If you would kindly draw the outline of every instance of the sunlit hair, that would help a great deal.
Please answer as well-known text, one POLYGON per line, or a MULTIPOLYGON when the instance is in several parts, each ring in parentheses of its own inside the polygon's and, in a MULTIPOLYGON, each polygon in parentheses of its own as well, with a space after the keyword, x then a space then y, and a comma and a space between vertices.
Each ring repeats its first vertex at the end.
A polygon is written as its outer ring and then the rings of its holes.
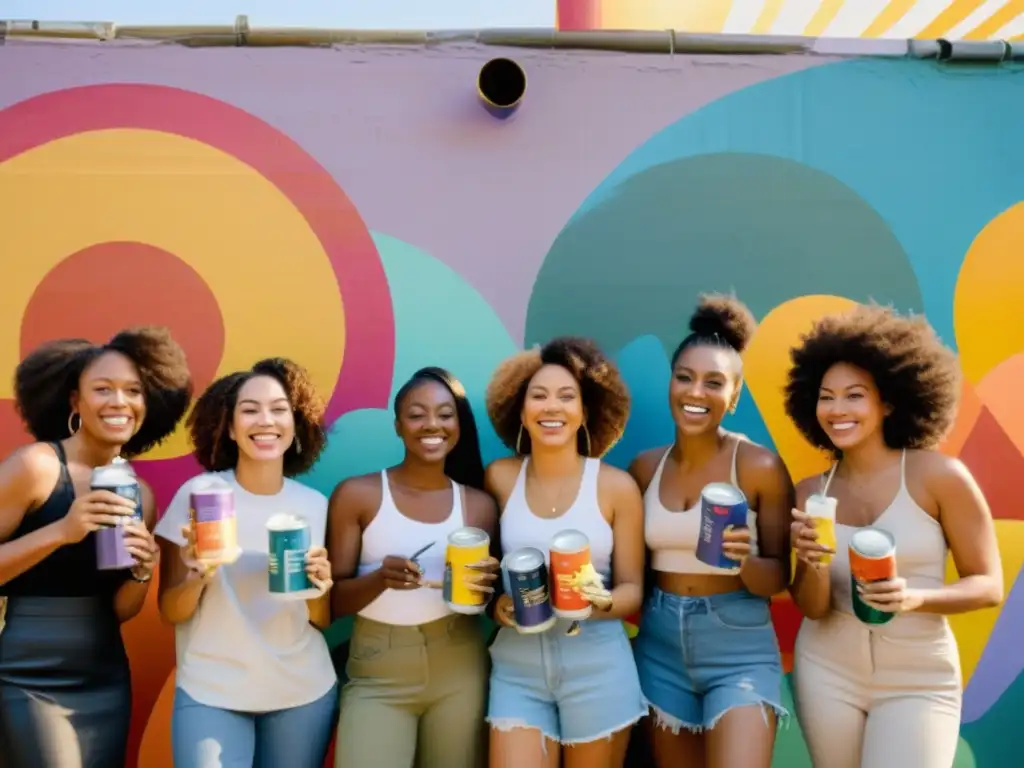
POLYGON ((425 367, 415 372, 412 376, 397 392, 394 402, 394 411, 396 419, 400 418, 400 411, 406 397, 415 389, 427 382, 436 382, 445 387, 453 397, 459 426, 459 440, 446 456, 444 466, 445 474, 455 483, 483 490, 484 471, 475 416, 462 383, 447 370, 439 367, 425 367))
POLYGON ((301 474, 312 467, 325 447, 327 438, 323 423, 325 404, 317 392, 307 370, 293 361, 282 358, 269 358, 258 362, 248 370, 229 374, 211 383, 198 400, 188 419, 195 456, 200 465, 208 471, 222 471, 234 468, 239 460, 239 450, 236 442, 230 438, 229 431, 240 390, 249 381, 256 377, 267 376, 279 382, 288 397, 293 413, 296 440, 284 453, 284 475, 290 477, 301 474))
POLYGON ((531 453, 530 436, 522 427, 521 414, 529 383, 537 372, 545 365, 555 365, 566 369, 578 383, 585 414, 586 431, 580 429, 577 438, 577 449, 582 456, 601 457, 622 437, 629 416, 630 400, 629 393, 617 368, 591 340, 577 337, 557 337, 543 347, 518 353, 502 362, 493 375, 487 391, 487 409, 496 433, 506 446, 523 454, 531 453))
POLYGON ((795 425, 813 445, 833 452, 834 447, 817 420, 817 407, 822 380, 829 369, 839 363, 846 363, 866 371, 873 378, 881 400, 893 409, 883 422, 883 440, 891 449, 930 448, 938 444, 954 423, 960 390, 960 371, 954 353, 946 348, 923 316, 903 317, 890 308, 873 305, 859 305, 851 311, 822 318, 791 352, 792 363, 785 391, 785 409, 795 425))
POLYGON ((45 343, 31 353, 17 366, 14 379, 15 406, 26 427, 37 441, 56 442, 70 437, 71 395, 79 389, 81 378, 92 363, 108 352, 116 352, 131 360, 137 370, 142 385, 146 414, 138 430, 121 449, 121 455, 128 457, 140 455, 156 446, 172 434, 188 408, 192 395, 192 382, 185 353, 164 326, 142 326, 121 331, 105 344, 96 344, 84 339, 63 339, 45 343))

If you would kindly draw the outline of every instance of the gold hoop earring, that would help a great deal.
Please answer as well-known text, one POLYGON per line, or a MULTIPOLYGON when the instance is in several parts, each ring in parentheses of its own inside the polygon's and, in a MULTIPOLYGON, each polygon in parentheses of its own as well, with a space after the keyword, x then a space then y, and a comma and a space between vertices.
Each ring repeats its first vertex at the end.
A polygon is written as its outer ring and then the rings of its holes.
POLYGON ((515 453, 518 457, 518 455, 522 455, 521 448, 521 441, 523 434, 523 426, 521 423, 518 431, 516 440, 515 445, 515 453))
POLYGON ((581 427, 583 431, 585 439, 586 445, 586 450, 585 457, 591 457, 592 453, 592 447, 591 440, 588 428, 585 422, 581 427))
POLYGON ((294 442, 296 454, 302 454, 302 449, 301 444, 298 436, 296 435, 294 438, 294 442))
POLYGON ((74 436, 81 427, 81 416, 76 412, 72 411, 69 416, 67 424, 69 436, 74 436), (79 417, 77 427, 73 422, 75 415, 79 417))

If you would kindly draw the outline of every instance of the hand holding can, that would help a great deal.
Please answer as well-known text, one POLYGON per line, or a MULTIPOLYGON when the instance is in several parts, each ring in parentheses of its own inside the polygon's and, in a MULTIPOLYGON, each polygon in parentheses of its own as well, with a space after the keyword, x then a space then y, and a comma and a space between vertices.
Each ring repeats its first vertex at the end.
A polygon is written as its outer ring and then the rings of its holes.
POLYGON ((330 590, 333 585, 331 569, 327 549, 323 546, 310 548, 306 556, 306 573, 311 583, 323 594, 330 590))
POLYGON ((217 563, 207 563, 197 558, 195 530, 191 524, 186 524, 179 529, 185 541, 179 548, 179 554, 183 563, 188 570, 191 578, 206 582, 214 575, 218 567, 217 563))
POLYGON ((819 542, 819 532, 814 526, 810 517, 800 510, 793 509, 792 514, 794 521, 791 525, 791 547, 795 551, 797 559, 814 567, 820 567, 829 563, 824 559, 827 555, 830 561, 834 548, 830 549, 819 542))
POLYGON ((501 594, 495 603, 493 615, 495 623, 503 627, 516 629, 514 601, 511 596, 507 594, 501 594))

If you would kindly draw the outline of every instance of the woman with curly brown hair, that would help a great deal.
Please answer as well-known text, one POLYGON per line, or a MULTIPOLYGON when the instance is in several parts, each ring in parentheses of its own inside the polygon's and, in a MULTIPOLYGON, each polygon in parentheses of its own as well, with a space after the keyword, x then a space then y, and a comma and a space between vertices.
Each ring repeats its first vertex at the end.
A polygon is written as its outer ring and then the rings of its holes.
MULTIPOLYGON (((444 369, 432 367, 418 370, 394 397, 395 429, 404 446, 404 459, 395 467, 342 481, 331 496, 329 548, 337 577, 332 597, 335 616, 356 615, 347 668, 349 680, 342 697, 335 762, 336 768, 408 768, 414 764, 427 768, 476 768, 486 763, 484 715, 489 668, 483 634, 476 616, 453 613, 439 588, 444 575, 448 536, 468 525, 483 530, 493 539, 496 535, 497 513, 495 502, 483 489, 484 472, 473 411, 461 383, 444 369)), ((490 595, 498 561, 491 558, 476 564, 488 570, 474 574, 469 590, 490 595)))
POLYGON ((850 312, 821 319, 794 350, 786 392, 786 412, 810 443, 833 454, 835 461, 829 474, 808 478, 797 485, 797 507, 802 510, 810 494, 819 493, 836 499, 836 550, 820 545, 809 517, 795 509, 791 537, 799 560, 790 592, 805 617, 796 640, 794 667, 798 716, 817 768, 875 768, 951 768, 958 744, 962 683, 957 647, 946 616, 998 605, 1003 596, 1002 570, 992 517, 984 497, 968 470, 959 461, 933 450, 954 421, 960 376, 954 354, 944 347, 924 318, 906 318, 879 306, 859 306, 850 312), (895 540, 896 578, 855 585, 860 600, 877 614, 873 624, 855 618, 848 548, 852 536, 867 527, 895 540), (960 580, 945 584, 946 553, 951 550, 960 580))
POLYGON ((196 480, 206 481, 208 474, 186 482, 178 491, 156 529, 163 553, 159 591, 160 612, 176 629, 176 687, 172 723, 173 760, 176 768, 279 766, 320 768, 327 750, 337 707, 337 680, 325 639, 313 624, 325 627, 329 621, 330 565, 324 545, 328 503, 324 494, 291 479, 312 467, 325 446, 324 405, 305 369, 288 359, 272 358, 213 382, 197 401, 188 421, 198 463, 233 490, 239 552, 236 560, 211 569, 197 560, 194 534, 189 524, 190 493, 196 480), (305 570, 323 596, 308 602, 275 599, 268 589, 268 520, 281 512, 303 517, 309 526, 311 544, 305 570))
POLYGON ((485 484, 500 506, 500 550, 503 554, 529 547, 547 554, 553 537, 564 529, 577 530, 588 536, 593 566, 611 590, 598 587, 581 591, 595 608, 590 618, 573 627, 563 620, 542 634, 519 634, 516 629, 511 597, 504 593, 493 603, 494 619, 502 626, 490 649, 492 664, 488 718, 491 727, 490 768, 548 767, 587 768, 593 765, 609 768, 623 764, 631 726, 647 713, 623 620, 637 610, 641 604, 644 561, 642 503, 636 484, 628 474, 599 460, 623 433, 629 412, 629 395, 616 368, 590 340, 565 337, 553 340, 540 349, 522 352, 502 363, 487 389, 488 410, 497 435, 518 455, 497 460, 486 469, 485 484))
POLYGON ((768 768, 771 763, 777 719, 787 714, 782 705, 782 663, 770 613, 770 597, 786 588, 788 572, 787 533, 794 492, 786 467, 774 452, 720 426, 725 414, 735 410, 742 389, 743 367, 740 355, 756 329, 756 321, 746 306, 731 296, 703 296, 690 321, 690 331, 672 355, 669 406, 675 421, 675 443, 640 454, 630 469, 645 494, 645 536, 656 584, 645 606, 635 650, 643 691, 653 706, 653 753, 658 766, 705 765, 717 768, 768 768), (724 551, 736 567, 720 568, 705 564, 695 556, 701 525, 701 492, 708 483, 728 483, 742 490, 749 505, 746 528, 726 529, 724 551))
POLYGON ((43 345, 23 359, 15 374, 16 407, 35 441, 14 451, 0 467, 0 598, 6 598, 6 626, 0 612, 0 764, 6 768, 74 768, 124 765, 131 710, 131 675, 119 625, 141 611, 159 552, 150 530, 157 519, 154 497, 146 483, 140 483, 143 524, 118 522, 136 513, 136 503, 108 491, 90 490, 92 469, 110 464, 114 458, 142 455, 173 432, 191 400, 191 380, 184 353, 164 328, 144 327, 122 331, 102 346, 80 339, 54 341, 43 345), (105 526, 122 525, 126 547, 137 563, 129 570, 98 570, 94 533, 105 526))

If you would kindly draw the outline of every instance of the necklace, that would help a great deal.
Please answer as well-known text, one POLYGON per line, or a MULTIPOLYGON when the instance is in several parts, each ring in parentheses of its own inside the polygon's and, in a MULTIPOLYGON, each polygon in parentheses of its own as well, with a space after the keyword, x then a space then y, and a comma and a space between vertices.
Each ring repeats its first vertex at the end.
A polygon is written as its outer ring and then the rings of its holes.
MULTIPOLYGON (((560 479, 554 497, 550 499, 550 507, 552 515, 557 515, 563 495, 570 482, 578 478, 578 473, 575 473, 560 479)), ((546 491, 543 485, 534 474, 533 477, 535 494, 539 486, 546 491)), ((545 498, 543 506, 547 507, 549 503, 545 498)), ((542 496, 548 495, 545 492, 542 496)))

